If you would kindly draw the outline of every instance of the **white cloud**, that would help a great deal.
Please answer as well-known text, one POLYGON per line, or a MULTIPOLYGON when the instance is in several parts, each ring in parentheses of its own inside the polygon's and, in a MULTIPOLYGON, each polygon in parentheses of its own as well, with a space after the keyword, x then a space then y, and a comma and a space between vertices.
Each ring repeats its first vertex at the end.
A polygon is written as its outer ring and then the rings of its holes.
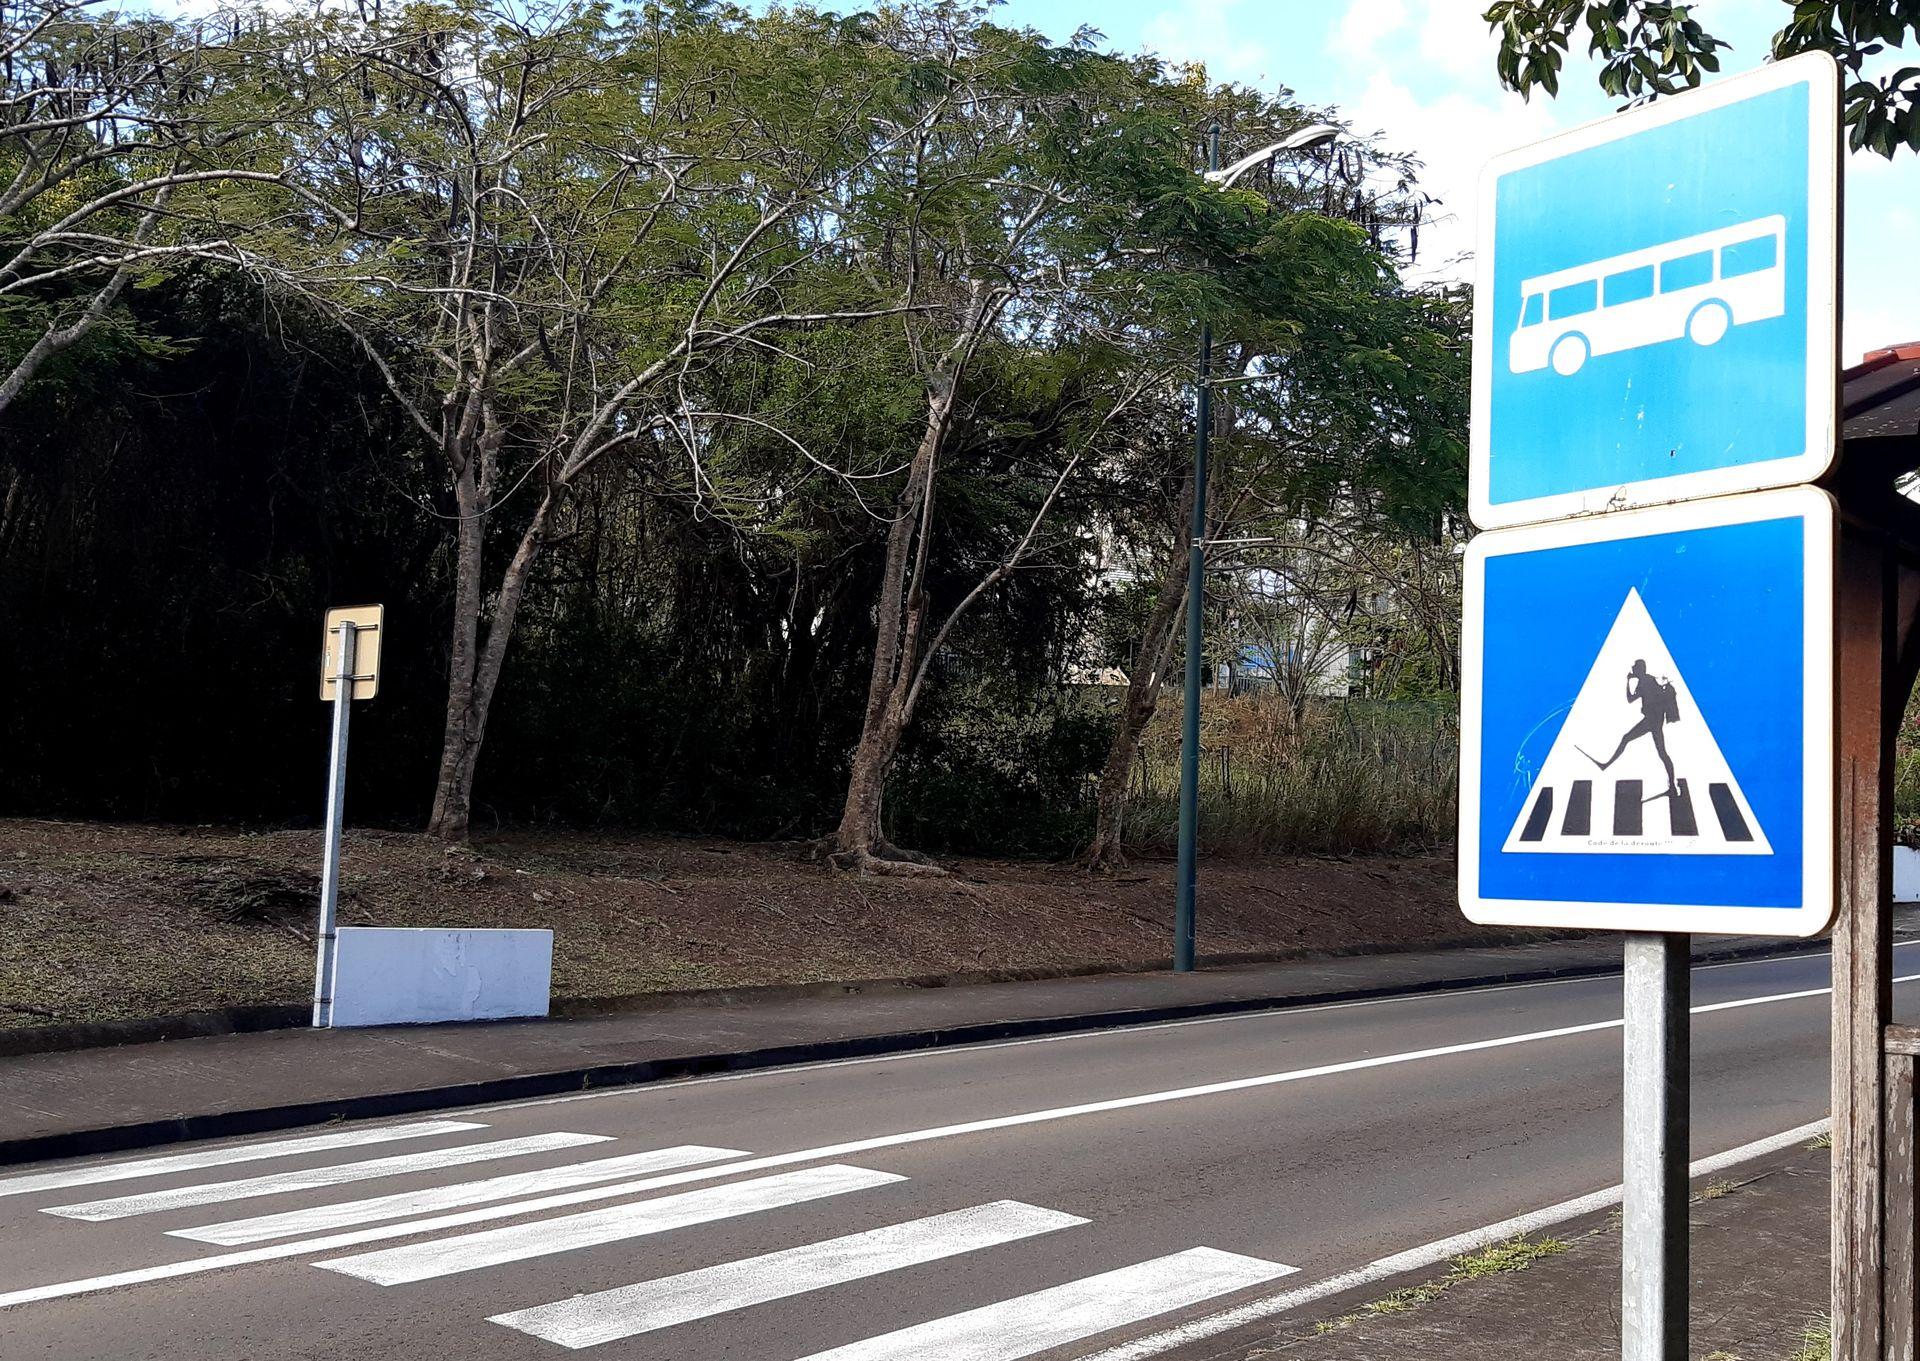
MULTIPOLYGON (((1850 202, 1846 236, 1847 258, 1852 262, 1843 277, 1842 361, 1852 364, 1866 351, 1920 340, 1920 283, 1904 265, 1912 242, 1920 239, 1920 212, 1906 205, 1890 206, 1867 217, 1850 202)), ((1920 180, 1920 165, 1910 160, 1905 165, 1909 185, 1920 180)), ((1863 158, 1857 155, 1852 163, 1857 166, 1863 158)))
POLYGON ((1350 0, 1348 7, 1334 28, 1330 41, 1331 48, 1340 55, 1362 61, 1372 58, 1388 35, 1398 33, 1407 27, 1408 15, 1405 0, 1350 0))
POLYGON ((1452 77, 1475 87, 1491 86, 1497 40, 1493 32, 1482 17, 1485 7, 1483 0, 1424 0, 1425 14, 1419 28, 1419 50, 1422 57, 1452 77))
POLYGON ((1373 75, 1359 99, 1345 110, 1357 134, 1379 131, 1388 149, 1410 152, 1423 162, 1420 184, 1439 203, 1429 210, 1435 219, 1421 229, 1420 256, 1411 274, 1420 279, 1456 279, 1471 275, 1470 263, 1464 258, 1472 251, 1477 217, 1477 189, 1481 167, 1495 153, 1548 136, 1558 124, 1549 109, 1499 92, 1470 94, 1458 90, 1425 100, 1386 74, 1373 75))
POLYGON ((1464 257, 1472 250, 1479 168, 1495 152, 1548 135, 1565 121, 1550 102, 1525 103, 1500 89, 1493 71, 1497 40, 1481 16, 1486 0, 1349 0, 1329 34, 1329 48, 1349 60, 1340 109, 1360 136, 1378 132, 1387 149, 1411 153, 1422 161, 1421 188, 1440 201, 1432 210, 1437 220, 1422 226, 1414 277, 1452 279, 1471 273, 1464 257))
POLYGON ((1212 80, 1259 86, 1267 84, 1273 58, 1267 46, 1252 36, 1254 30, 1269 27, 1260 22, 1259 0, 1192 0, 1180 9, 1164 11, 1144 25, 1142 35, 1148 47, 1166 60, 1204 64, 1212 80))

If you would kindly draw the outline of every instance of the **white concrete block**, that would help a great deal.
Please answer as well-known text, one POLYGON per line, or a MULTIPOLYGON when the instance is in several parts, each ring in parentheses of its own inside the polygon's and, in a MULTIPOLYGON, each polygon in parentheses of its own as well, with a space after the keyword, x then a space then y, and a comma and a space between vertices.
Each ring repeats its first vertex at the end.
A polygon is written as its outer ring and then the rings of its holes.
POLYGON ((340 1027, 496 1019, 547 1015, 549 1007, 552 951, 551 930, 477 930, 341 927, 337 937, 333 1026, 340 1027))
POLYGON ((1897 903, 1911 903, 1920 902, 1920 849, 1897 845, 1893 849, 1893 901, 1897 903))

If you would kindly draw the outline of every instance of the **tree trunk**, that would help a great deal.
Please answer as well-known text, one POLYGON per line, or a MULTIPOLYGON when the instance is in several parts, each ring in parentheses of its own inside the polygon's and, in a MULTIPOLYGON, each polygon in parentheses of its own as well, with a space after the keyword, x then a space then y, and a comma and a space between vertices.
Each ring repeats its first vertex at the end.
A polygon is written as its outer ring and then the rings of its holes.
POLYGON ((503 669, 505 654, 530 575, 542 549, 552 513, 564 488, 559 484, 548 484, 503 576, 483 646, 479 639, 482 517, 465 509, 464 478, 456 481, 456 499, 462 503, 447 711, 442 754, 428 833, 450 843, 465 843, 469 834, 473 786, 491 704, 503 669))
POLYGON ((475 467, 469 458, 453 479, 457 514, 455 580, 447 701, 441 758, 427 833, 443 841, 464 843, 468 835, 472 784, 483 727, 476 709, 476 679, 482 606, 483 545, 485 526, 483 500, 475 467))
MULTIPOLYGON (((1009 295, 976 281, 960 331, 940 361, 927 372, 927 419, 890 529, 876 617, 875 649, 861 735, 852 754, 847 795, 840 824, 827 842, 831 860, 839 867, 895 874, 945 874, 927 856, 895 847, 886 837, 882 823, 884 791, 903 734, 916 707, 925 673, 922 648, 928 603, 924 592, 931 535, 936 470, 952 425, 959 388, 976 347, 1009 295)), ((989 575, 954 609, 927 648, 935 653, 957 617, 1005 572, 989 575)), ((1008 571, 1032 538, 1032 528, 1006 565, 1008 571)))
POLYGON ((1155 713, 1186 594, 1187 565, 1182 554, 1171 554, 1146 622, 1141 631, 1118 724, 1098 781, 1096 827, 1082 860, 1089 870, 1109 870, 1125 866, 1124 828, 1132 766, 1144 732, 1155 713))
POLYGON ((830 857, 837 866, 871 872, 940 873, 925 856, 895 848, 885 836, 882 824, 883 791, 909 717, 926 602, 921 592, 931 524, 934 471, 952 416, 954 381, 935 384, 923 434, 891 525, 876 617, 875 649, 861 734, 852 754, 847 795, 840 823, 829 841, 830 857))

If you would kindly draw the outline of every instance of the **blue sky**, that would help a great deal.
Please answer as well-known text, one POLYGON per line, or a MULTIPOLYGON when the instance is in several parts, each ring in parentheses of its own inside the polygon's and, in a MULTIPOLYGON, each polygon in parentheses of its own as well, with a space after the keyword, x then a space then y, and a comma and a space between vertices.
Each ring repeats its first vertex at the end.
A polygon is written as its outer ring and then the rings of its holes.
MULTIPOLYGON (((1611 113, 1577 41, 1557 101, 1537 95, 1530 104, 1500 89, 1494 73, 1495 41, 1480 16, 1487 0, 1099 0, 1006 0, 999 20, 1063 39, 1083 25, 1094 26, 1115 50, 1148 50, 1170 61, 1201 63, 1212 77, 1270 89, 1285 85, 1309 105, 1334 105, 1357 132, 1379 131, 1389 146, 1416 154, 1426 164, 1425 187, 1442 200, 1443 222, 1422 236, 1423 271, 1466 278, 1473 231, 1473 191, 1481 164, 1496 152, 1611 113)), ((1847 164, 1846 273, 1842 359, 1852 363, 1864 350, 1920 339, 1920 271, 1912 264, 1920 237, 1920 156, 1908 152, 1891 163, 1871 154, 1850 157, 1847 164)), ((1696 11, 1707 29, 1735 46, 1722 55, 1723 75, 1752 69, 1765 59, 1769 37, 1790 12, 1784 0, 1700 0, 1696 11)))

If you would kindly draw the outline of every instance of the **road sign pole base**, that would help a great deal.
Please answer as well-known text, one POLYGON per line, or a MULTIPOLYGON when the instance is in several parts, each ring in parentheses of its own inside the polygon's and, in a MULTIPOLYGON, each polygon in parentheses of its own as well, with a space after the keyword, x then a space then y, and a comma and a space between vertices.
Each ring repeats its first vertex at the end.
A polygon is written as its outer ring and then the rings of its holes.
POLYGON ((1689 936, 1671 933, 1633 933, 1625 936, 1624 1113, 1622 1253, 1622 1361, 1688 1361, 1688 1344, 1689 936))

